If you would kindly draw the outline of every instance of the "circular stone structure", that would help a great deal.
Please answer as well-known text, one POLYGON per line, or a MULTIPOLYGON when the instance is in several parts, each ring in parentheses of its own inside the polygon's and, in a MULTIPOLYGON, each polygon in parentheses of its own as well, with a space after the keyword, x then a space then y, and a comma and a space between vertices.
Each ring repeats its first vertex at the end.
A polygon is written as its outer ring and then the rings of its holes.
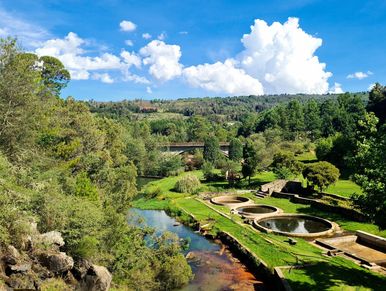
POLYGON ((254 203, 249 198, 240 196, 230 195, 223 195, 225 196, 220 196, 212 198, 211 201, 213 203, 217 205, 226 206, 233 208, 248 205, 254 203))
POLYGON ((239 207, 238 206, 235 210, 236 212, 243 217, 249 218, 253 218, 265 216, 269 215, 282 213, 282 210, 276 207, 268 205, 260 204, 253 204, 251 205, 247 205, 239 207))
POLYGON ((326 236, 332 235, 336 229, 336 224, 324 219, 317 217, 308 215, 294 214, 281 214, 277 215, 267 216, 260 218, 255 218, 254 223, 255 228, 265 232, 278 234, 287 236, 298 237, 310 238, 326 236))

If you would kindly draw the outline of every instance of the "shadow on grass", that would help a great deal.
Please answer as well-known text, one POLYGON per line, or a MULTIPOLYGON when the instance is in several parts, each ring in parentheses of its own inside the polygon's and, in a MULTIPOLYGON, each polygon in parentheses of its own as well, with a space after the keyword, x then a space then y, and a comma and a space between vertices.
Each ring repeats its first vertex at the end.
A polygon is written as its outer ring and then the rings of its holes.
POLYGON ((381 276, 366 270, 356 269, 337 262, 333 264, 325 262, 320 262, 315 265, 302 269, 296 269, 290 270, 286 276, 289 283, 293 290, 326 290, 333 287, 343 290, 349 286, 352 286, 356 290, 362 288, 368 288, 372 290, 385 290, 386 282, 386 277, 381 276), (307 280, 310 277, 314 282, 307 280))

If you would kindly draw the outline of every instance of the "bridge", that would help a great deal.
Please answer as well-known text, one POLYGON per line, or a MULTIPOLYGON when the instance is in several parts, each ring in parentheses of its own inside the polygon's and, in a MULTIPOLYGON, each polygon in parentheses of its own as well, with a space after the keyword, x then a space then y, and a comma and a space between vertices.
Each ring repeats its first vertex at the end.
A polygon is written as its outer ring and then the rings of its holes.
MULTIPOLYGON (((175 143, 165 144, 161 145, 162 151, 164 152, 168 152, 176 155, 195 150, 196 149, 203 149, 204 147, 204 143, 202 142, 188 142, 184 143, 175 143)), ((228 156, 229 148, 229 142, 219 142, 220 150, 224 155, 228 156)))

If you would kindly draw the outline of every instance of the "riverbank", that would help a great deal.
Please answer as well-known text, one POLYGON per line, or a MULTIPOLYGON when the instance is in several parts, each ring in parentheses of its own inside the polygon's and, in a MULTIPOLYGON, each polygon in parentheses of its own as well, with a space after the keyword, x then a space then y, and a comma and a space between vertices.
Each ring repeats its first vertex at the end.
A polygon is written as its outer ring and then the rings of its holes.
MULTIPOLYGON (((302 239, 298 239, 296 245, 290 245, 285 237, 271 234, 259 233, 249 225, 245 224, 239 216, 231 214, 226 207, 210 205, 208 202, 186 194, 173 193, 172 189, 173 181, 177 179, 173 177, 154 182, 146 188, 159 188, 160 195, 151 199, 141 199, 134 202, 134 206, 144 209, 164 209, 173 215, 188 223, 193 223, 191 216, 203 227, 206 233, 216 238, 223 233, 228 233, 239 241, 241 245, 247 249, 261 261, 265 263, 270 273, 274 273, 275 268, 281 270, 289 285, 295 289, 308 289, 317 290, 334 289, 350 288, 379 290, 386 285, 386 278, 365 269, 348 260, 338 257, 328 257, 324 256, 321 249, 302 239), (320 271, 326 268, 328 272, 320 271), (323 284, 318 283, 323 280, 323 284)), ((285 199, 271 198, 264 198, 264 203, 282 208, 287 212, 312 214, 314 210, 308 206, 292 203, 285 199)), ((371 232, 378 232, 373 225, 353 222, 331 213, 317 213, 321 216, 333 216, 335 221, 347 230, 364 228, 371 232)), ((243 194, 258 202, 263 202, 252 195, 243 194)))

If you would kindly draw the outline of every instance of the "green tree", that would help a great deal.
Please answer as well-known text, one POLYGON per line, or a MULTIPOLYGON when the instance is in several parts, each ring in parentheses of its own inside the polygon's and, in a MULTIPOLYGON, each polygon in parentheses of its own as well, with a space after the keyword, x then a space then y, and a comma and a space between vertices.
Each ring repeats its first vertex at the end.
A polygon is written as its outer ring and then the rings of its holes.
POLYGON ((380 124, 383 124, 386 119, 386 87, 378 83, 376 83, 371 90, 369 94, 369 101, 367 107, 368 110, 375 113, 375 115, 379 118, 380 122, 380 124))
POLYGON ((318 162, 306 165, 303 170, 303 177, 307 180, 308 184, 314 187, 321 191, 325 190, 328 186, 335 183, 338 179, 340 175, 339 169, 335 167, 335 166, 328 162, 322 161, 323 162, 318 162))
POLYGON ((259 161, 258 150, 254 143, 250 140, 248 138, 244 146, 243 153, 243 157, 244 161, 242 165, 242 173, 245 178, 248 177, 248 182, 250 186, 251 177, 255 174, 257 169, 259 165, 259 161))
POLYGON ((296 160, 296 159, 293 153, 291 152, 284 151, 280 151, 274 155, 272 164, 271 165, 272 168, 274 173, 280 178, 284 178, 286 179, 292 177, 290 176, 295 176, 301 173, 302 169, 302 163, 296 160))
POLYGON ((214 136, 210 136, 205 139, 204 146, 203 156, 205 161, 210 161, 208 162, 214 163, 216 162, 218 158, 220 153, 219 152, 220 148, 218 139, 214 136))
POLYGON ((229 145, 229 159, 233 160, 231 161, 239 162, 242 160, 243 156, 243 145, 241 141, 237 138, 232 138, 229 145))
POLYGON ((363 122, 360 122, 361 129, 358 133, 357 140, 358 150, 353 160, 353 164, 357 173, 354 177, 356 182, 362 187, 364 195, 353 195, 354 204, 365 214, 384 230, 386 227, 386 223, 385 219, 386 215, 386 155, 386 125, 381 126, 378 131, 376 127, 378 120, 373 113, 369 113, 363 122))

